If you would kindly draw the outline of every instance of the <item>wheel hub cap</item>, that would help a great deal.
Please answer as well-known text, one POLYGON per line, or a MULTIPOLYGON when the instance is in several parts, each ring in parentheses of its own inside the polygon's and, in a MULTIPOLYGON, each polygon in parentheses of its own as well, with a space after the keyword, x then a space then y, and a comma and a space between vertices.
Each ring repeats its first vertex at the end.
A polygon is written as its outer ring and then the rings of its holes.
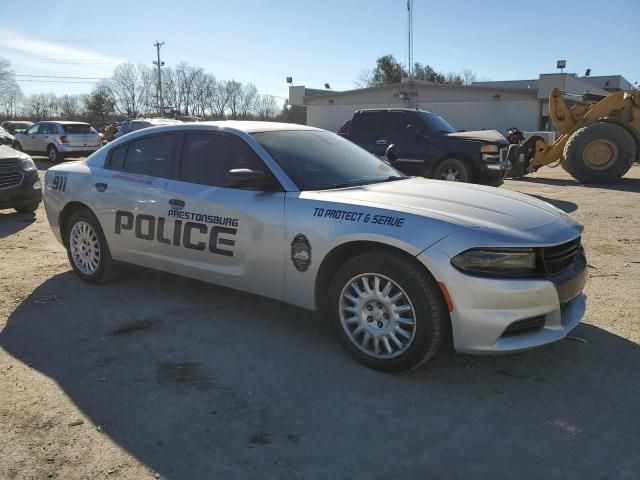
POLYGON ((459 181, 460 179, 459 173, 454 169, 450 167, 448 168, 447 168, 442 172, 441 177, 443 180, 452 181, 459 181))
POLYGON ((99 266, 101 257, 100 252, 100 247, 98 238, 95 232, 88 223, 82 221, 75 223, 70 233, 69 244, 70 252, 75 265, 83 274, 90 275, 96 272, 99 266))
POLYGON ((359 349, 370 356, 378 358, 393 358, 405 352, 413 341, 415 334, 415 311, 409 298, 402 288, 392 280, 380 274, 368 273, 356 276, 347 283, 341 292, 339 310, 341 325, 350 341, 359 349))
POLYGON ((593 141, 586 145, 583 154, 584 161, 591 169, 602 170, 607 168, 614 164, 617 159, 618 153, 618 147, 612 142, 605 139, 599 139, 593 141))

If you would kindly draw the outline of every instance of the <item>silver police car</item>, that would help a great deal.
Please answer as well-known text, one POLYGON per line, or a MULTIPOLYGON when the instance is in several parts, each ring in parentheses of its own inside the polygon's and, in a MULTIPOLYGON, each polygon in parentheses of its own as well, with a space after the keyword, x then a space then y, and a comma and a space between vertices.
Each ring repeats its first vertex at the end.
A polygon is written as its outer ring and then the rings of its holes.
POLYGON ((334 325, 342 342, 355 358, 368 366, 385 371, 401 371, 414 368, 433 356, 450 335, 457 352, 494 353, 518 351, 562 339, 580 322, 585 310, 586 261, 581 242, 582 227, 561 210, 528 196, 496 188, 406 177, 387 163, 337 135, 311 127, 276 123, 223 121, 157 127, 134 132, 109 144, 83 161, 55 166, 46 172, 45 208, 53 233, 66 248, 72 268, 87 283, 108 280, 116 261, 136 264, 266 296, 318 312, 334 325))

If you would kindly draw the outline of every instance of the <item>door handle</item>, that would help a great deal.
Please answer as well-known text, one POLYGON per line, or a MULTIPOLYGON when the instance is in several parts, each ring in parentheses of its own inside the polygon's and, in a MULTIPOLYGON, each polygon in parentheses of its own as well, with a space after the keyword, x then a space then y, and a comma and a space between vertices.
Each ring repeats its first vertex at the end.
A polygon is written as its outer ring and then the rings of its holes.
POLYGON ((377 140, 376 143, 378 145, 385 145, 389 142, 387 140, 381 139, 379 140, 377 140))
POLYGON ((98 192, 105 192, 108 186, 106 183, 97 183, 96 182, 95 187, 98 192))
POLYGON ((185 206, 185 202, 183 200, 177 199, 170 199, 169 202, 170 205, 176 207, 183 207, 185 206))

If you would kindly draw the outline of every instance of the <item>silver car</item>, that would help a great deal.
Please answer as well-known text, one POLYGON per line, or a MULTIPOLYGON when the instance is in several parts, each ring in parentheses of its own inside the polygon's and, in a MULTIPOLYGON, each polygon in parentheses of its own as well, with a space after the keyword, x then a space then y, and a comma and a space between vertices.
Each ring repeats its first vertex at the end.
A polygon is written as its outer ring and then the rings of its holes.
POLYGON ((532 197, 496 188, 407 177, 383 161, 335 134, 306 126, 272 123, 226 121, 158 127, 134 132, 109 144, 84 161, 53 167, 46 172, 45 207, 55 237, 66 247, 71 265, 80 278, 91 283, 109 280, 116 261, 136 264, 266 296, 316 311, 334 325, 343 344, 360 362, 379 370, 398 371, 414 368, 433 356, 451 334, 455 350, 468 353, 497 353, 518 351, 560 340, 580 322, 585 310, 586 261, 581 242, 582 227, 559 209, 532 197))
POLYGON ((80 157, 90 155, 101 147, 101 141, 99 133, 88 123, 68 121, 47 121, 34 124, 24 131, 15 135, 13 148, 35 155, 47 155, 51 162, 57 163, 68 157, 80 157))

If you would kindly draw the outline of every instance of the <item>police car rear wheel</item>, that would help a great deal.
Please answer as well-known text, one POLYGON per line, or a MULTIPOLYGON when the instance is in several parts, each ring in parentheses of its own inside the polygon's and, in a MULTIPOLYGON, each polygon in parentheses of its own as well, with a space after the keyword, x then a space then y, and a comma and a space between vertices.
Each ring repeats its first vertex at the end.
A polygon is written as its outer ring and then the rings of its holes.
POLYGON ((380 370, 397 372, 416 368, 434 355, 442 343, 448 323, 448 316, 440 290, 430 274, 413 261, 397 253, 384 251, 372 251, 353 258, 345 263, 334 276, 330 288, 329 299, 339 337, 346 348, 357 360, 369 367, 380 370))
POLYGON ((89 211, 82 210, 73 214, 69 220, 67 232, 67 248, 69 260, 74 270, 82 280, 91 283, 100 283, 110 279, 112 271, 112 259, 103 233, 97 220, 89 211))

